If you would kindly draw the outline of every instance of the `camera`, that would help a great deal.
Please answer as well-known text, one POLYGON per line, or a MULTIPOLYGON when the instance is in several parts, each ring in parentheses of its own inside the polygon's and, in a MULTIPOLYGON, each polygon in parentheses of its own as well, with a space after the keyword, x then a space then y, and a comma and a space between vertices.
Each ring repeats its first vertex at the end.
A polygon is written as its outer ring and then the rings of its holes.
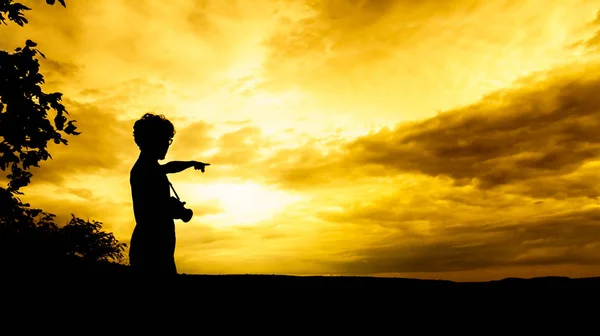
POLYGON ((190 209, 184 207, 184 206, 186 202, 182 202, 178 199, 172 196, 170 198, 170 205, 171 215, 172 215, 174 219, 180 219, 184 222, 189 222, 193 216, 193 211, 190 209))

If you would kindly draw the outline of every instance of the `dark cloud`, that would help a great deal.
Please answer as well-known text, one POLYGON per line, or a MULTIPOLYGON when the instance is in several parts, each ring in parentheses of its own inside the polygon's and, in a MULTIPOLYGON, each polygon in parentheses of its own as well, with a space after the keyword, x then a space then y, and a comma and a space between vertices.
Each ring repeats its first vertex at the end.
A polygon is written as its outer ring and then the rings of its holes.
POLYGON ((436 228, 434 236, 407 237, 404 231, 400 230, 375 244, 368 247, 348 252, 342 255, 355 257, 356 261, 333 264, 333 268, 343 273, 353 273, 357 274, 395 272, 428 272, 461 271, 510 266, 563 265, 600 265, 600 246, 595 238, 600 232, 600 209, 591 209, 558 214, 552 214, 509 222, 477 223, 436 228))
MULTIPOLYGON (((369 29, 383 13, 371 10, 370 15, 364 15, 360 5, 354 5, 347 1, 320 2, 315 2, 310 9, 313 15, 297 21, 284 21, 279 30, 263 42, 269 49, 268 57, 263 66, 267 74, 276 82, 275 86, 280 87, 283 79, 289 79, 292 86, 305 86, 318 84, 313 81, 314 75, 341 71, 345 74, 344 81, 339 81, 338 85, 343 87, 356 84, 361 81, 350 69, 355 69, 356 64, 365 64, 369 61, 383 58, 390 55, 392 51, 386 48, 387 44, 378 43, 364 43, 366 39, 375 42, 373 38, 369 38, 369 29), (360 52, 352 47, 362 40, 360 52)), ((267 83, 263 84, 264 88, 275 89, 267 83)))
MULTIPOLYGON (((478 5, 462 0, 444 1, 374 0, 360 1, 352 0, 337 0, 333 1, 304 1, 305 14, 298 18, 285 18, 274 34, 262 42, 270 49, 263 66, 268 78, 276 83, 266 81, 263 87, 275 90, 286 83, 293 87, 297 86, 327 94, 339 93, 354 94, 364 87, 374 84, 369 82, 377 79, 381 71, 385 73, 411 71, 416 69, 402 69, 397 63, 402 61, 397 58, 404 50, 408 50, 421 43, 424 38, 431 37, 429 29, 440 21, 448 21, 452 12, 460 12, 462 16, 470 14, 484 3, 478 5), (383 63, 394 58, 396 64, 383 63), (327 78, 326 83, 318 79, 323 77, 327 78)), ((438 35, 447 34, 447 30, 435 33, 438 35)), ((387 79, 382 87, 390 84, 387 79)), ((434 53, 427 57, 435 57, 434 53)))
POLYGON ((554 176, 539 178, 533 178, 511 187, 504 188, 507 192, 518 193, 537 198, 551 198, 559 200, 569 199, 567 198, 585 197, 597 200, 600 195, 600 177, 597 172, 597 166, 593 166, 579 174, 571 174, 563 176, 554 176))
POLYGON ((377 21, 387 14, 390 14, 394 7, 407 1, 389 0, 368 0, 364 1, 348 0, 335 0, 324 2, 313 2, 309 4, 318 14, 319 18, 330 21, 332 25, 339 28, 360 29, 367 25, 371 24, 377 21))
POLYGON ((277 150, 259 164, 260 170, 257 171, 263 182, 277 185, 283 188, 299 189, 324 187, 333 183, 348 183, 353 177, 352 173, 357 171, 356 167, 342 165, 343 153, 341 149, 343 144, 342 139, 324 139, 312 138, 307 141, 301 146, 294 148, 283 148, 277 150))
POLYGON ((70 118, 76 120, 77 129, 82 134, 75 136, 65 136, 69 144, 61 145, 49 144, 48 149, 53 158, 41 163, 39 168, 32 168, 32 183, 45 181, 60 184, 70 177, 80 173, 87 174, 102 174, 110 171, 114 172, 124 163, 136 159, 138 150, 133 141, 132 121, 119 120, 119 111, 114 109, 101 110, 94 105, 78 103, 74 101, 66 100, 65 105, 70 114, 70 118))
MULTIPOLYGON (((529 87, 520 87, 495 93, 484 98, 478 103, 459 109, 449 111, 423 121, 400 124, 392 130, 384 129, 376 133, 361 137, 348 144, 346 165, 358 165, 373 164, 391 168, 398 172, 412 172, 435 176, 448 176, 459 182, 471 182, 482 188, 487 188, 545 177, 550 178, 558 177, 571 173, 587 162, 597 159, 600 153, 600 133, 596 132, 600 124, 600 99, 597 93, 600 88, 600 79, 596 76, 582 77, 574 71, 572 77, 551 78, 550 80, 531 83, 529 87)), ((593 73, 599 68, 590 66, 587 70, 593 73)))
MULTIPOLYGON (((254 165, 248 165, 246 173, 262 182, 293 190, 328 188, 366 181, 371 178, 388 178, 410 173, 451 180, 455 187, 474 186, 482 190, 495 190, 537 198, 551 198, 557 200, 582 197, 593 198, 600 197, 600 180, 595 163, 600 154, 600 133, 596 131, 600 125, 600 78, 598 74, 599 64, 579 64, 549 72, 536 74, 518 81, 513 88, 499 91, 483 98, 477 103, 445 112, 425 120, 399 124, 392 129, 386 128, 349 141, 334 137, 322 139, 310 137, 300 146, 275 150, 270 156, 254 165)), ((437 211, 431 208, 425 216, 435 218, 437 211)), ((373 211, 381 216, 390 210, 379 208, 373 211)))
POLYGON ((94 201, 99 200, 95 197, 94 196, 93 191, 83 188, 65 188, 64 191, 71 194, 75 195, 83 199, 90 201, 94 201))
POLYGON ((46 85, 60 85, 69 80, 77 75, 80 71, 81 66, 73 63, 54 60, 50 58, 40 58, 40 73, 43 74, 46 85))
POLYGON ((129 108, 143 106, 144 112, 140 112, 138 118, 147 112, 160 113, 152 110, 156 108, 146 101, 148 97, 164 97, 169 91, 164 84, 150 81, 144 78, 139 77, 121 81, 114 85, 93 88, 89 87, 80 91, 79 94, 87 99, 93 99, 93 104, 99 108, 107 107, 112 108, 120 106, 128 106, 129 108))
POLYGON ((67 77, 75 75, 78 72, 79 68, 76 64, 58 61, 46 58, 41 58, 40 63, 42 67, 42 72, 47 75, 51 75, 55 74, 61 76, 67 77))

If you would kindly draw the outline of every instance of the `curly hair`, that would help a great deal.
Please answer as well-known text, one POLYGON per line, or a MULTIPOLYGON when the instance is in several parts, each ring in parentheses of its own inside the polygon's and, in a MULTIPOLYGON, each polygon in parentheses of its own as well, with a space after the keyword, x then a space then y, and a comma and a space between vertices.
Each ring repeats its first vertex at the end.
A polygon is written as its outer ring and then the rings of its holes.
POLYGON ((135 142, 141 150, 146 148, 154 143, 156 139, 167 138, 172 138, 175 134, 175 130, 173 124, 163 115, 158 115, 150 113, 145 113, 140 119, 135 122, 133 128, 134 130, 133 134, 135 142))

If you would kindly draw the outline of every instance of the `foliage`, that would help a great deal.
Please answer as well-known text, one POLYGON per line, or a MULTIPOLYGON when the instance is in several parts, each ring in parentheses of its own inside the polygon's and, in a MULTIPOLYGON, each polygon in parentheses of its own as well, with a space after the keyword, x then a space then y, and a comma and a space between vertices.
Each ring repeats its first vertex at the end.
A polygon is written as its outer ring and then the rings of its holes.
MULTIPOLYGON (((28 39, 23 47, 16 48, 14 54, 0 50, 0 140, 0 167, 4 172, 10 167, 10 173, 6 176, 9 180, 8 190, 17 194, 22 194, 19 189, 29 184, 32 174, 28 171, 31 166, 39 167, 39 162, 52 158, 47 149, 48 142, 52 141, 57 144, 68 144, 67 140, 63 138, 61 132, 70 135, 78 135, 74 121, 67 119, 68 112, 61 103, 62 96, 61 92, 43 93, 41 86, 44 82, 44 77, 39 71, 38 54, 45 58, 45 55, 35 48, 38 44, 28 39), (57 113, 53 119, 54 125, 48 118, 48 114, 51 109, 57 113)), ((5 17, 21 26, 29 21, 23 16, 23 11, 31 9, 12 0, 0 0, 0 20, 6 24, 5 17)), ((46 1, 51 5, 55 1, 46 1)))
MULTIPOLYGON (((112 234, 101 231, 102 223, 95 221, 85 221, 72 215, 70 222, 61 228, 54 223, 55 215, 31 208, 29 204, 23 202, 16 196, 24 193, 19 190, 29 184, 32 176, 29 171, 30 167, 39 167, 40 162, 52 158, 47 149, 48 142, 52 141, 56 144, 69 144, 63 135, 80 135, 76 130, 75 120, 67 120, 68 113, 61 102, 62 96, 61 92, 43 93, 41 86, 44 82, 44 77, 39 71, 39 61, 36 56, 46 57, 36 47, 36 42, 26 40, 24 47, 16 48, 13 54, 0 49, 0 170, 5 171, 9 170, 7 188, 0 187, 0 259, 5 264, 17 264, 32 265, 51 264, 74 256, 88 262, 111 261, 120 262, 123 258, 122 252, 127 245, 118 242, 112 234), (56 114, 51 122, 49 115, 52 109, 56 114)), ((29 8, 12 0, 0 0, 0 21, 6 25, 6 19, 22 26, 28 22, 24 15, 29 8)), ((53 5, 55 0, 45 0, 49 5, 53 5)), ((58 0, 62 6, 67 7, 63 0, 58 0)))
MULTIPOLYGON (((70 257, 78 257, 87 262, 97 262, 101 261, 114 262, 120 262, 124 257, 122 253, 126 245, 119 243, 112 233, 102 232, 102 223, 95 221, 86 221, 73 215, 67 226, 58 227, 54 222, 55 215, 44 212, 39 209, 30 209, 28 204, 24 204, 17 200, 17 206, 8 208, 2 207, 0 215, 0 257, 15 262, 33 264, 43 261, 47 264, 70 257), (10 209, 13 213, 7 213, 6 209, 10 209)), ((16 200, 6 189, 0 189, 0 202, 5 205, 11 197, 16 200)))
POLYGON ((124 245, 119 243, 114 237, 112 233, 108 233, 101 231, 102 223, 97 221, 85 221, 72 215, 71 221, 59 231, 61 240, 65 253, 69 256, 76 256, 81 257, 87 261, 94 262, 101 261, 122 260, 123 256, 124 245))

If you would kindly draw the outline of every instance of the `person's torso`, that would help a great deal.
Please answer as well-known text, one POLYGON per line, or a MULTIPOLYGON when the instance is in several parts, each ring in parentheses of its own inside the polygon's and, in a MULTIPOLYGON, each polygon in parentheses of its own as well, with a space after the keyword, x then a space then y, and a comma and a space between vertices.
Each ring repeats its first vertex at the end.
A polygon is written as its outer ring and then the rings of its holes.
POLYGON ((167 230, 174 229, 174 221, 171 215, 168 211, 168 207, 170 196, 170 187, 168 179, 165 173, 160 170, 158 162, 148 162, 138 159, 131 170, 130 177, 130 181, 134 212, 136 218, 136 222, 142 229, 150 225, 139 219, 143 217, 140 211, 144 211, 141 206, 136 200, 144 197, 147 201, 146 205, 157 215, 151 217, 154 226, 160 221, 160 227, 167 230), (152 190, 151 197, 147 197, 151 195, 140 195, 148 190, 152 190))

